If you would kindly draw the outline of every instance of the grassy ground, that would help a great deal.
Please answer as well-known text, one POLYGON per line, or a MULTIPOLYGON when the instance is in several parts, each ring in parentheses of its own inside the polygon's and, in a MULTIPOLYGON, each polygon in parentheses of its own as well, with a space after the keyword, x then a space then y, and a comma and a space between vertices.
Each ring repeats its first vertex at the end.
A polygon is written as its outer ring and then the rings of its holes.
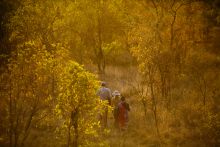
POLYGON ((129 121, 129 125, 127 130, 123 132, 121 132, 113 126, 113 118, 110 118, 109 128, 111 130, 107 137, 106 137, 111 147, 157 147, 159 143, 158 140, 155 135, 156 134, 154 126, 152 126, 145 121, 143 116, 139 115, 141 114, 140 110, 137 109, 139 108, 133 105, 129 115, 130 120, 129 121))
POLYGON ((137 69, 138 68, 130 66, 132 67, 107 67, 105 76, 100 75, 100 79, 107 82, 108 86, 112 91, 117 90, 121 92, 126 98, 127 102, 130 104, 131 110, 129 113, 129 124, 128 129, 124 132, 123 133, 113 127, 113 118, 112 114, 110 114, 109 127, 111 131, 107 137, 108 142, 111 147, 155 147, 159 146, 159 140, 157 136, 155 127, 153 121, 151 112, 147 112, 149 117, 145 118, 143 111, 142 105, 134 88, 138 86, 137 85, 140 79, 140 77, 138 73, 137 69))
POLYGON ((169 119, 173 119, 171 115, 164 110, 164 108, 158 108, 158 112, 160 120, 160 125, 159 127, 160 133, 159 136, 156 130, 154 118, 153 113, 149 107, 151 106, 147 106, 146 117, 144 114, 144 109, 136 90, 135 90, 140 82, 140 76, 138 73, 137 68, 132 66, 130 67, 110 67, 112 66, 106 68, 106 74, 99 76, 100 79, 107 82, 108 86, 112 91, 117 90, 121 92, 125 96, 128 103, 130 104, 131 110, 129 113, 129 126, 126 132, 121 133, 113 127, 113 117, 110 113, 109 116, 110 116, 109 127, 111 131, 107 137, 108 142, 111 147, 157 147, 161 146, 168 147, 173 147, 198 146, 188 142, 182 143, 177 139, 182 137, 180 131, 177 130, 175 126, 169 126, 169 119))
MULTIPOLYGON (((198 141, 194 141, 186 136, 191 130, 184 127, 180 127, 177 125, 182 125, 177 123, 175 116, 162 107, 158 107, 158 112, 160 136, 156 130, 155 123, 153 113, 147 105, 146 115, 144 115, 144 109, 139 97, 136 92, 135 88, 140 80, 140 77, 138 73, 136 68, 131 66, 132 67, 107 67, 105 75, 99 75, 100 80, 106 81, 109 87, 112 91, 117 90, 121 92, 125 96, 128 103, 130 104, 131 110, 129 113, 129 125, 127 130, 122 133, 118 130, 114 128, 113 121, 114 121, 113 116, 111 111, 109 111, 109 120, 108 125, 109 133, 102 136, 104 140, 108 143, 110 147, 201 147, 205 146, 198 141)), ((32 139, 34 143, 38 142, 40 144, 34 144, 30 142, 29 146, 36 147, 40 146, 45 147, 58 147, 67 145, 59 143, 64 141, 57 140, 56 136, 52 132, 51 130, 46 130, 41 130, 40 137, 38 131, 33 132, 32 138, 28 139, 31 141, 32 139)), ((90 71, 96 74, 95 67, 85 67, 90 71)), ((178 113, 173 111, 172 113, 178 113)))

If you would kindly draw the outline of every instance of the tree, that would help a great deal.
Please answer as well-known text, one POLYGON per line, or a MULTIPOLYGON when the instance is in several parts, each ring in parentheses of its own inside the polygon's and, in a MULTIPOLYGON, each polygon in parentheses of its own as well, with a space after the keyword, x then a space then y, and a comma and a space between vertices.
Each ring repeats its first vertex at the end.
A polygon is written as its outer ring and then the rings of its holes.
POLYGON ((5 88, 3 97, 3 101, 6 105, 7 114, 4 120, 5 127, 10 131, 8 133, 10 146, 23 146, 30 133, 32 127, 35 126, 38 121, 42 119, 42 115, 45 110, 47 106, 45 102, 50 94, 48 90, 50 88, 49 79, 49 64, 48 60, 49 55, 46 51, 42 50, 41 45, 35 42, 27 42, 18 47, 18 51, 14 53, 13 57, 9 61, 8 68, 3 75, 1 81, 4 81, 5 88))
MULTIPOLYGON (((9 121, 9 126, 6 125, 5 128, 9 128, 9 138, 10 146, 15 146, 24 145, 26 140, 29 136, 32 129, 40 124, 49 123, 45 121, 52 116, 51 126, 58 126, 58 130, 62 130, 68 123, 69 131, 69 146, 71 139, 73 147, 82 144, 81 139, 86 136, 97 135, 96 129, 98 128, 99 124, 96 118, 96 114, 100 105, 96 96, 97 84, 96 78, 91 74, 86 71, 79 65, 70 59, 71 53, 67 51, 72 47, 73 50, 77 50, 79 47, 83 47, 83 38, 84 29, 88 27, 87 23, 83 28, 75 21, 83 16, 85 21, 88 17, 83 14, 83 12, 77 2, 68 1, 64 2, 40 1, 35 2, 24 0, 7 25, 10 37, 10 43, 14 46, 13 55, 10 59, 8 68, 1 80, 9 83, 4 91, 5 92, 4 99, 8 114, 4 119, 9 121), (55 114, 57 114, 58 118, 65 122, 65 124, 57 125, 55 114), (72 22, 67 11, 76 11, 71 15, 76 17, 72 22), (76 38, 71 37, 68 30, 76 36, 76 38), (72 27, 77 27, 77 29, 69 29, 72 27), (88 115, 82 115, 85 111, 88 115), (84 133, 78 132, 83 129, 84 133), (69 108, 67 111, 62 108, 69 108), (80 14, 78 17, 75 12, 80 14), (69 8, 66 10, 66 5, 69 8), (8 115, 9 119, 6 119, 8 115)), ((86 144, 90 144, 87 140, 86 144)))
MULTIPOLYGON (((69 131, 69 146, 72 139, 72 146, 78 146, 82 144, 81 139, 86 140, 85 145, 91 143, 89 139, 91 135, 93 139, 98 136, 97 129, 100 127, 96 116, 101 105, 96 94, 98 82, 93 74, 87 72, 78 64, 68 59, 68 53, 58 45, 55 46, 56 50, 52 53, 46 50, 44 45, 39 42, 27 42, 19 46, 10 61, 8 67, 8 69, 1 78, 1 83, 5 82, 6 89, 4 91, 5 95, 3 95, 3 102, 6 106, 7 113, 3 123, 8 130, 10 146, 21 146, 25 145, 27 138, 31 135, 31 130, 37 126, 42 126, 39 124, 44 124, 45 119, 48 118, 53 117, 52 122, 50 125, 57 128, 57 130, 69 131), (53 116, 53 111, 59 117, 53 116), (70 130, 65 130, 67 125, 70 130), (60 120, 63 124, 57 124, 60 120)), ((97 144, 102 141, 98 140, 97 144)))
POLYGON ((97 139, 98 135, 97 129, 99 128, 99 123, 96 117, 100 109, 101 104, 96 94, 96 90, 98 89, 98 83, 94 75, 85 71, 79 64, 73 62, 69 62, 64 70, 59 77, 59 94, 55 111, 60 119, 66 125, 60 126, 60 130, 63 134, 62 135, 66 136, 68 146, 76 147, 82 145, 88 145, 93 143, 89 141, 90 135, 93 139, 97 139), (68 132, 67 137, 66 132, 68 132))
MULTIPOLYGON (((156 128, 160 128, 159 126, 164 123, 160 120, 160 115, 156 115, 163 111, 165 106, 168 112, 171 113, 179 109, 176 104, 186 102, 190 99, 197 100, 198 104, 203 104, 203 107, 199 106, 203 110, 203 114, 196 112, 195 108, 191 106, 192 111, 195 111, 196 115, 203 115, 207 117, 207 113, 213 113, 210 109, 211 102, 210 95, 214 88, 210 82, 212 80, 211 75, 219 73, 213 63, 217 63, 217 56, 209 51, 212 48, 209 41, 211 36, 209 25, 207 23, 207 19, 204 15, 206 9, 203 2, 175 1, 140 1, 140 13, 138 10, 136 15, 141 20, 130 32, 130 37, 131 51, 138 61, 140 72, 142 75, 143 81, 147 81, 146 84, 150 90, 155 121, 156 128), (195 94, 196 95, 189 95, 185 93, 186 89, 195 94), (144 11, 147 15, 141 15, 144 11)), ((199 127, 204 123, 200 118, 201 123, 195 124, 194 123, 188 124, 189 126, 193 124, 199 127)))

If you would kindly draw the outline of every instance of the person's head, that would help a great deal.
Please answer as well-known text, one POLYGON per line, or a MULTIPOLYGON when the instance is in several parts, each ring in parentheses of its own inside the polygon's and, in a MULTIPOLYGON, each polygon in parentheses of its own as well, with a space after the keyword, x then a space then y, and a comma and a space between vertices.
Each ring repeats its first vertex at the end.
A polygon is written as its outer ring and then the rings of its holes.
POLYGON ((121 101, 125 101, 125 97, 123 96, 121 96, 121 101))
POLYGON ((106 86, 106 82, 102 81, 104 82, 101 82, 101 86, 104 87, 106 86))
POLYGON ((112 94, 112 96, 116 97, 120 97, 121 94, 120 93, 118 90, 115 90, 112 94))

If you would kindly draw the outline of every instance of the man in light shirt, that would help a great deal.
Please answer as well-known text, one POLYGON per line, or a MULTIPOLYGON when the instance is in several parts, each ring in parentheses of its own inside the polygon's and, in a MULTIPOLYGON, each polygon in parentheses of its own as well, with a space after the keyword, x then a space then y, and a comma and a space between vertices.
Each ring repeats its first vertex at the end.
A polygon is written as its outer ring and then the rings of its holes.
MULTIPOLYGON (((100 100, 105 101, 107 101, 108 104, 111 105, 111 91, 110 89, 106 87, 106 82, 102 82, 101 84, 101 88, 98 90, 97 94, 100 98, 100 100)), ((101 116, 100 114, 100 120, 102 124, 103 122, 103 127, 106 128, 107 126, 107 121, 108 107, 106 107, 104 108, 104 112, 101 116)))

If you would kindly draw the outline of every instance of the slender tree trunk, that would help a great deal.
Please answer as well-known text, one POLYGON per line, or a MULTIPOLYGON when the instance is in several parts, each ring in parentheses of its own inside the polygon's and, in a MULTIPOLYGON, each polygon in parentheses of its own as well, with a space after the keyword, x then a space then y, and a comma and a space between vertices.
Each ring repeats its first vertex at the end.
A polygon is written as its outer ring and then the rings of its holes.
MULTIPOLYGON (((19 144, 18 140, 19 140, 20 133, 18 129, 20 124, 19 120, 20 114, 20 109, 17 108, 17 101, 18 101, 20 97, 20 93, 18 92, 20 92, 20 88, 18 84, 17 86, 17 91, 16 100, 14 101, 15 105, 14 103, 15 106, 14 111, 16 115, 15 114, 16 119, 15 126, 13 129, 14 133, 14 147, 17 147, 19 144)), ((18 83, 19 85, 19 82, 18 83)))
POLYGON ((101 9, 101 3, 99 0, 98 4, 98 8, 97 12, 98 18, 98 22, 97 29, 98 39, 97 46, 98 44, 97 62, 99 73, 104 74, 105 74, 105 57, 102 47, 102 29, 101 14, 102 16, 101 9))
POLYGON ((198 83, 199 89, 201 93, 203 99, 202 102, 203 100, 203 105, 206 106, 206 100, 207 86, 206 80, 205 79, 203 74, 198 80, 198 83))
POLYGON ((145 121, 146 120, 147 122, 147 109, 146 106, 147 108, 146 104, 147 106, 146 101, 143 97, 142 99, 142 102, 144 110, 145 121))
POLYGON ((10 121, 9 135, 10 141, 9 139, 10 143, 10 147, 14 146, 13 145, 13 125, 12 110, 12 90, 11 85, 12 87, 11 82, 11 78, 10 81, 10 89, 9 104, 9 123, 10 121))
POLYGON ((70 120, 68 128, 68 134, 67 147, 70 147, 71 137, 71 127, 72 125, 70 120))
POLYGON ((148 72, 149 79, 149 83, 151 94, 153 105, 153 111, 155 123, 156 131, 157 129, 157 134, 161 142, 161 140, 159 128, 157 116, 157 105, 154 92, 153 75, 154 77, 153 71, 153 67, 149 67, 148 72))
POLYGON ((17 147, 18 145, 18 137, 19 139, 18 127, 19 121, 18 123, 19 120, 17 115, 16 124, 16 125, 14 129, 14 147, 17 147))
POLYGON ((74 124, 74 134, 73 147, 78 147, 78 139, 79 135, 78 130, 78 124, 77 122, 75 126, 74 124))
POLYGON ((203 103, 205 107, 206 105, 206 97, 207 89, 207 85, 206 81, 204 77, 202 77, 204 86, 203 97, 203 103))
POLYGON ((157 133, 160 139, 160 134, 159 129, 157 115, 157 106, 154 93, 153 87, 153 83, 150 82, 151 95, 153 103, 153 110, 155 122, 156 130, 157 128, 157 133))
POLYGON ((74 131, 74 135, 73 144, 72 142, 73 147, 78 147, 79 132, 78 131, 78 109, 74 109, 71 114, 72 125, 73 125, 74 131))
POLYGON ((27 121, 26 126, 25 124, 24 136, 21 142, 21 144, 23 147, 26 140, 29 135, 30 129, 32 122, 33 117, 36 111, 36 107, 34 107, 27 121))
MULTIPOLYGON (((98 69, 100 73, 105 73, 105 59, 102 47, 102 43, 101 32, 101 27, 102 26, 98 26, 98 55, 97 60, 98 64, 97 62, 98 66, 98 69)), ((99 24, 100 25, 100 21, 99 24)))

